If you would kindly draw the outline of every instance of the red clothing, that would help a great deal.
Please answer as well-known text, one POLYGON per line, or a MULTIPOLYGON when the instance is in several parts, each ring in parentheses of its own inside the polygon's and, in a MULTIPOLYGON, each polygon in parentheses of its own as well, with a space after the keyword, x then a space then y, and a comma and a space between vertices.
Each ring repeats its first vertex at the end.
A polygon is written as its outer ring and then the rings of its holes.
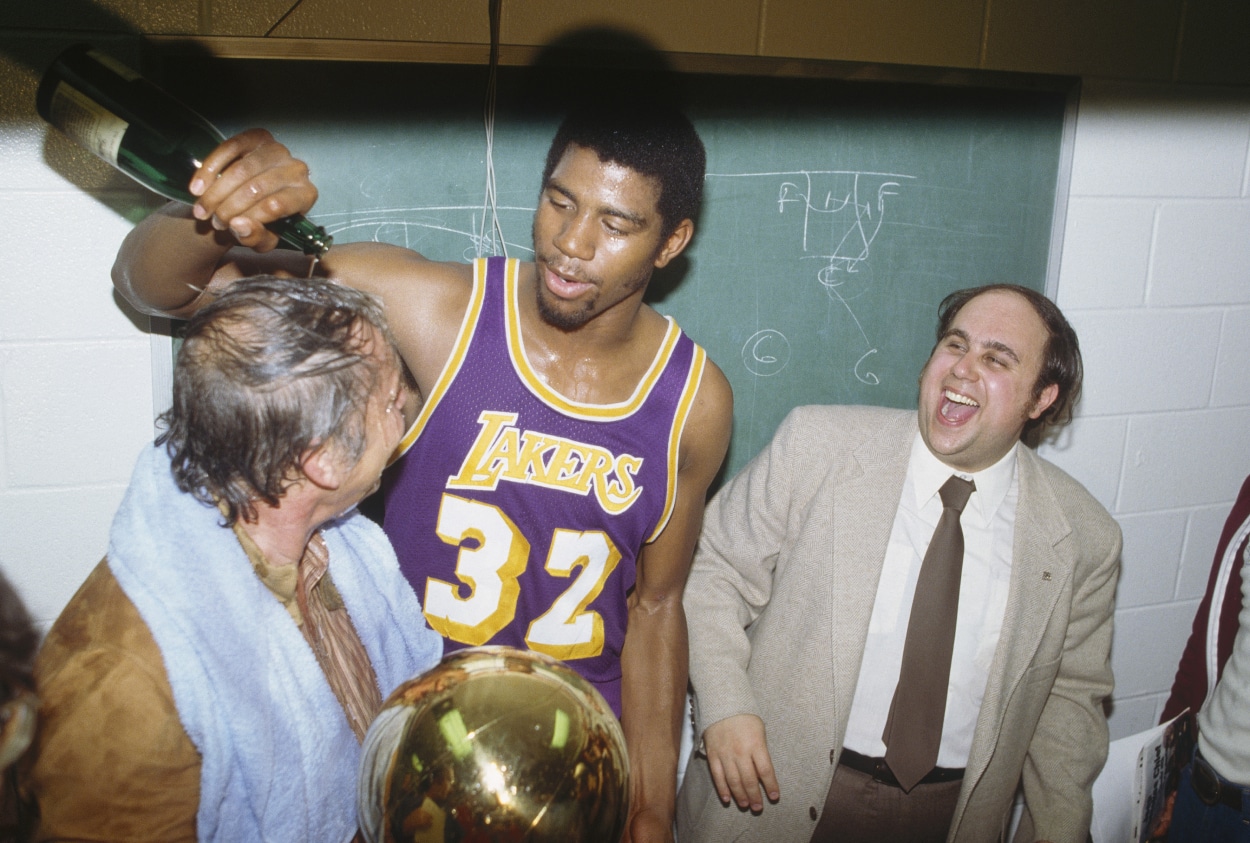
MULTIPOLYGON (((1214 591, 1222 560, 1234 535, 1250 515, 1250 477, 1246 478, 1223 529, 1216 551, 1206 591, 1198 608, 1190 636, 1180 661, 1170 696, 1161 716, 1161 722, 1166 722, 1187 708, 1197 714, 1205 701, 1208 685, 1206 663, 1208 619, 1210 615, 1214 591)), ((1231 653, 1238 628, 1242 601, 1241 594, 1241 559, 1249 537, 1236 548, 1235 560, 1227 586, 1220 598, 1217 650, 1219 669, 1221 673, 1231 653)))

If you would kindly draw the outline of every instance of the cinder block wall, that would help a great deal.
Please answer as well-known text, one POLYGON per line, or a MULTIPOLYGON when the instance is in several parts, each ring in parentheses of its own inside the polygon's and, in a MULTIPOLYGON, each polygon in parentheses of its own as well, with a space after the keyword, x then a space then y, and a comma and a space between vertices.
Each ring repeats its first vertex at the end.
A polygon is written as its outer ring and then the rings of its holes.
POLYGON ((1125 539, 1113 658, 1117 681, 1112 735, 1129 734, 1156 722, 1208 576, 1215 545, 1231 502, 1250 469, 1250 203, 1247 162, 1250 139, 1250 91, 1118 83, 1086 79, 1081 100, 1058 299, 1080 334, 1087 367, 1086 387, 1077 422, 1045 454, 1084 482, 1120 521, 1125 539))
MULTIPOLYGON (((1077 422, 1043 452, 1084 482, 1121 522, 1126 539, 1113 659, 1117 676, 1112 735, 1127 734, 1154 722, 1202 591, 1223 517, 1250 465, 1250 53, 1244 49, 1250 21, 1245 4, 1175 0, 1059 0, 1044 4, 1018 0, 646 0, 624 5, 600 0, 502 0, 501 39, 505 45, 539 45, 574 27, 611 24, 637 31, 667 51, 722 56, 756 56, 1066 74, 1083 76, 1058 299, 1081 333, 1089 376, 1077 422)), ((124 56, 142 35, 205 37, 226 51, 266 34, 331 52, 367 56, 415 42, 479 46, 488 42, 487 0, 306 0, 289 14, 291 0, 16 0, 0 5, 0 286, 0 563, 43 623, 50 623, 107 546, 107 525, 125 487, 133 457, 153 433, 152 346, 145 322, 114 297, 107 277, 118 243, 132 223, 113 209, 135 205, 137 189, 44 128, 32 109, 37 69, 74 39, 111 40, 124 56)))

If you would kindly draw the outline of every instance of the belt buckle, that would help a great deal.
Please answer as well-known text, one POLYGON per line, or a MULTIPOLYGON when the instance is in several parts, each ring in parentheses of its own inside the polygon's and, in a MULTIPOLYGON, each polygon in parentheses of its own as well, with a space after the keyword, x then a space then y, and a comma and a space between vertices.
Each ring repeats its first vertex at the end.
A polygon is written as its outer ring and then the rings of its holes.
POLYGON ((1192 773, 1192 781, 1194 789, 1202 802, 1208 806, 1215 806, 1220 800, 1222 786, 1220 781, 1213 769, 1200 755, 1195 755, 1192 773))
POLYGON ((897 779, 883 757, 874 759, 872 778, 874 781, 891 786, 898 787, 898 783, 897 779))

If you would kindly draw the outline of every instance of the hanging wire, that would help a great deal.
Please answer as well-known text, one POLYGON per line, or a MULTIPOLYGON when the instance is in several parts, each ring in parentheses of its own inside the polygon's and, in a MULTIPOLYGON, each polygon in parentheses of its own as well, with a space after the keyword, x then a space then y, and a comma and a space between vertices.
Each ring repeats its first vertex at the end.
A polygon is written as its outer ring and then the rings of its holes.
POLYGON ((276 29, 303 3, 303 0, 296 0, 296 2, 284 13, 277 20, 265 33, 263 37, 270 37, 276 29))
POLYGON ((491 255, 500 252, 507 258, 507 249, 498 215, 495 170, 493 156, 500 32, 500 20, 502 0, 488 0, 490 25, 490 47, 488 77, 484 108, 484 122, 486 146, 486 178, 483 214, 478 239, 478 256, 484 256, 488 235, 492 242, 491 255))

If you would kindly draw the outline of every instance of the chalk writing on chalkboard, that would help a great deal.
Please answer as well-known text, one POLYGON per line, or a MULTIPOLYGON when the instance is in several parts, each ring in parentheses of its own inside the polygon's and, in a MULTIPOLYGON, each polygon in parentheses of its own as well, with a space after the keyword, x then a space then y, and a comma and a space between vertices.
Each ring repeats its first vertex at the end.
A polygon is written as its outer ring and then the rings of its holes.
MULTIPOLYGON (((870 358, 878 352, 849 301, 839 290, 849 275, 856 274, 871 257, 873 243, 881 233, 905 181, 916 177, 904 174, 842 170, 795 170, 767 172, 708 174, 708 179, 762 179, 776 186, 776 213, 795 219, 795 256, 830 297, 845 309, 858 330, 863 349, 854 366, 854 377, 863 384, 876 387, 881 381, 869 366, 870 358)), ((782 332, 770 328, 754 333, 742 347, 742 361, 750 373, 763 377, 775 375, 785 368, 790 356, 789 341, 782 332)))
MULTIPOLYGON (((467 262, 477 258, 506 254, 510 256, 533 255, 530 242, 522 244, 511 240, 501 241, 497 229, 482 225, 482 221, 491 212, 480 205, 431 205, 425 206, 371 209, 337 213, 333 212, 318 213, 317 220, 340 242, 378 242, 396 244, 424 253, 422 246, 431 232, 437 232, 463 244, 460 259, 467 262)), ((532 217, 535 207, 501 206, 497 210, 532 217)), ((445 253, 425 255, 434 259, 445 259, 445 253)))
POLYGON ((744 345, 742 351, 742 360, 746 369, 757 376, 766 377, 779 374, 789 363, 791 351, 789 341, 780 331, 766 329, 757 332, 750 337, 744 345))

